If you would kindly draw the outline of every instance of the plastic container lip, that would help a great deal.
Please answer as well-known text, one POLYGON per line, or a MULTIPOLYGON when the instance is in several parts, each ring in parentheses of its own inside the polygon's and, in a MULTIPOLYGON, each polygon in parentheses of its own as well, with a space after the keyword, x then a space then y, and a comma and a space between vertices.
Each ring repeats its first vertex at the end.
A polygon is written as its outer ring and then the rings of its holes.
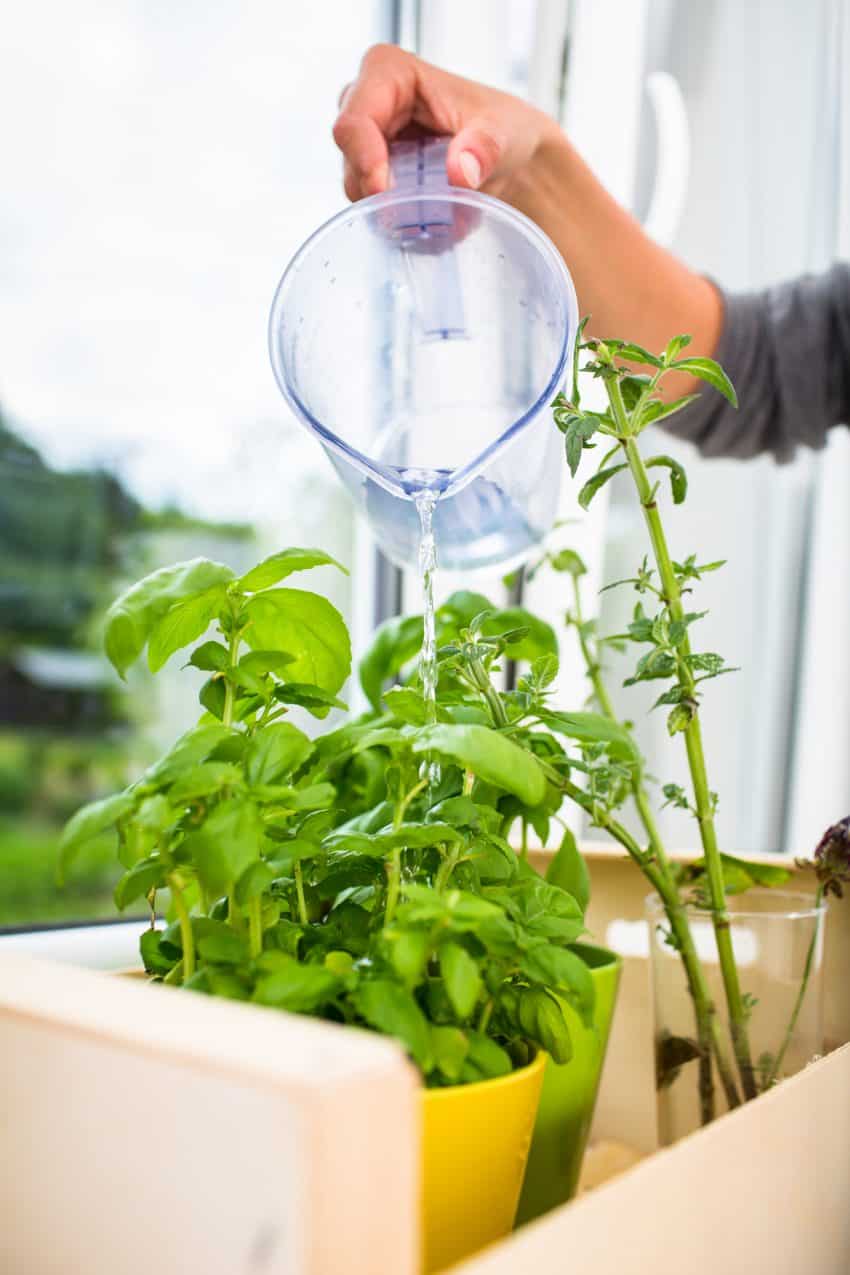
POLYGON ((301 423, 319 436, 328 448, 397 497, 414 499, 399 479, 397 469, 381 464, 343 441, 316 418, 289 382, 276 334, 283 325, 283 310, 289 292, 306 257, 333 231, 381 209, 405 203, 421 204, 430 200, 487 210, 520 230, 548 263, 561 284, 567 316, 559 353, 545 386, 533 404, 474 460, 449 474, 450 481, 433 484, 440 496, 455 494, 467 485, 500 449, 515 437, 552 399, 564 374, 572 340, 577 339, 578 305, 572 280, 560 254, 546 234, 529 218, 500 200, 482 193, 448 187, 437 192, 388 192, 363 199, 340 211, 313 232, 291 259, 275 291, 268 326, 268 340, 271 363, 279 389, 301 423))
MULTIPOLYGON (((736 896, 732 896, 732 905, 727 909, 731 924, 740 920, 767 919, 774 921, 789 921, 822 916, 827 912, 827 900, 823 898, 818 906, 814 905, 814 895, 804 891, 786 890, 763 886, 749 889, 740 897, 744 898, 756 895, 761 899, 777 902, 777 906, 761 909, 737 907, 734 902, 736 896), (781 906, 784 901, 787 905, 781 906)), ((645 898, 646 911, 656 916, 665 916, 665 911, 660 897, 654 891, 645 898)), ((684 908, 689 917, 711 920, 711 910, 690 904, 684 908)))

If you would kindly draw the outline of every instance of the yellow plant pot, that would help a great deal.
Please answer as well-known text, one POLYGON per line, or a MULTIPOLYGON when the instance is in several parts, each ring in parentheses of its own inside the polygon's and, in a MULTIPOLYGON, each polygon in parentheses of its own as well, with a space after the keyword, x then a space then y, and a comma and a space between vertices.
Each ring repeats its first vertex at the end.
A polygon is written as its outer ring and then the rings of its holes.
POLYGON ((425 1275, 440 1271, 509 1234, 513 1226, 535 1121, 547 1057, 541 1053, 529 1065, 499 1079, 423 1092, 423 1230, 425 1275))

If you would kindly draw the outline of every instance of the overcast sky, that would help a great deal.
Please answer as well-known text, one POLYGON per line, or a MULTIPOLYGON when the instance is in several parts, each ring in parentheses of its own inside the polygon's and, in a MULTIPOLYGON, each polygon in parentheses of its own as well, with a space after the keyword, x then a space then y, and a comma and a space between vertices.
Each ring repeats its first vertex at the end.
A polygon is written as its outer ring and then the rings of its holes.
POLYGON ((380 36, 378 0, 284 2, 217 0, 78 0, 74 5, 32 0, 5 24, 0 66, 0 117, 4 122, 4 195, 0 217, 0 405, 55 464, 104 463, 124 474, 136 492, 156 505, 168 499, 213 516, 255 514, 254 479, 275 464, 269 449, 279 440, 281 468, 322 465, 318 448, 294 426, 274 383, 266 354, 266 321, 275 284, 298 243, 343 204, 338 157, 330 136, 338 90, 353 75, 362 50, 380 36))

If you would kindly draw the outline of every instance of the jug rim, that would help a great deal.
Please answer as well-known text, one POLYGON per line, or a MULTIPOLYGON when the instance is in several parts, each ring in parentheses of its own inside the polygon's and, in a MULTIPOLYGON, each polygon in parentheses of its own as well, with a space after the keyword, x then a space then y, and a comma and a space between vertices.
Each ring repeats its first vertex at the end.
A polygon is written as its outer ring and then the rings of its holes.
POLYGON ((448 186, 437 191, 392 190, 353 202, 316 228, 300 246, 289 261, 275 289, 268 324, 268 343, 271 364, 278 388, 302 427, 316 434, 328 448, 393 495, 412 500, 414 494, 397 477, 397 468, 383 464, 347 443, 316 418, 291 384, 286 372, 277 334, 283 327, 282 315, 285 298, 304 260, 328 234, 344 223, 367 216, 383 208, 434 201, 487 209, 517 226, 550 265, 560 282, 568 318, 557 359, 545 386, 533 403, 473 460, 451 472, 450 481, 433 487, 439 498, 455 494, 468 485, 493 457, 518 435, 552 400, 564 376, 578 332, 578 302, 571 275, 558 249, 546 233, 530 218, 504 201, 479 191, 448 186))

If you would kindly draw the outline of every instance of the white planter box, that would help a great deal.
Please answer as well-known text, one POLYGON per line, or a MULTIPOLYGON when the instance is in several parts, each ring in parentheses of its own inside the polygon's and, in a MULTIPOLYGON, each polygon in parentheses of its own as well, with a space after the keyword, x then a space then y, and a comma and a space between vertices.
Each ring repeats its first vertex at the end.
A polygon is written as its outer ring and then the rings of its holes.
MULTIPOLYGON (((4 1149, 0 1167, 0 1270, 15 1275, 150 1275, 151 1271, 243 1275, 414 1275, 418 1268, 418 1104, 416 1076, 394 1044, 373 1035, 37 960, 13 951, 0 954, 0 1114, 4 1149)), ((827 1032, 834 1052, 775 1090, 538 1222, 457 1269, 465 1275, 643 1275, 737 1275, 846 1275, 850 1267, 850 1047, 836 1048, 850 1036, 850 899, 832 906, 827 932, 827 1032)), ((651 1151, 654 1144, 654 1099, 646 959, 628 956, 594 1133, 651 1151)), ((605 850, 591 855, 594 895, 589 923, 597 942, 637 942, 640 934, 620 924, 641 919, 645 884, 630 864, 605 850)))

